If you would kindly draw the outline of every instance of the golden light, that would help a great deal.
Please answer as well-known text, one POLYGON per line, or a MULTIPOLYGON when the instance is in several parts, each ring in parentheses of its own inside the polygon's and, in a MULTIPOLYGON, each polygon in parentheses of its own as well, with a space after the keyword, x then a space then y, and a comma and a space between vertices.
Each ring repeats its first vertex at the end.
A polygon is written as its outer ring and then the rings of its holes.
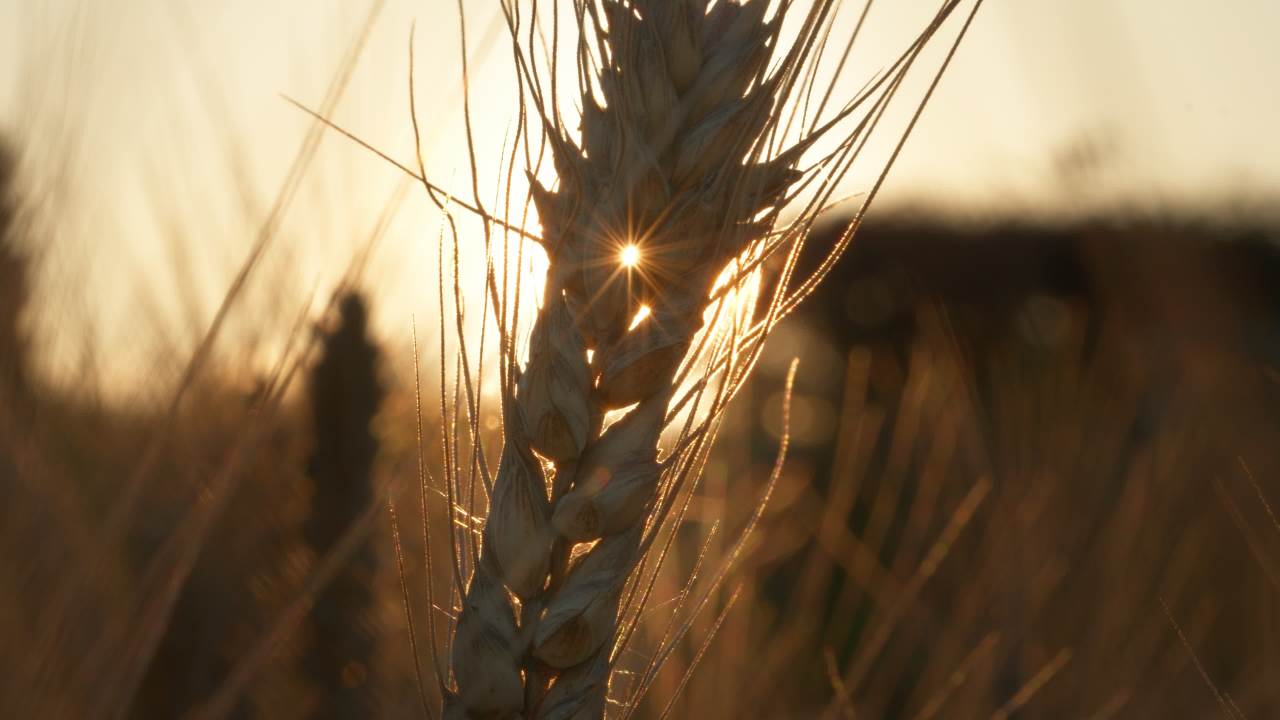
POLYGON ((640 261, 640 250, 638 246, 634 244, 628 244, 620 250, 619 259, 623 267, 632 268, 636 266, 640 261))
POLYGON ((651 308, 647 305, 641 305, 630 323, 629 330, 633 330, 651 314, 651 308))

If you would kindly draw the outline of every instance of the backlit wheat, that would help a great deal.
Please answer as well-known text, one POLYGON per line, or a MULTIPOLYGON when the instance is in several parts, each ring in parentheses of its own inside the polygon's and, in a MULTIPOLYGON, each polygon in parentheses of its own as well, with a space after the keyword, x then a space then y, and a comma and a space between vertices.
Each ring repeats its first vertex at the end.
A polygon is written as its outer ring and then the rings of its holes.
MULTIPOLYGON (((522 371, 513 369, 512 393, 505 399, 504 446, 476 565, 465 592, 452 645, 451 670, 456 689, 446 700, 446 717, 601 718, 604 713, 627 584, 667 512, 678 477, 697 471, 697 452, 677 451, 660 458, 659 442, 681 390, 682 369, 700 357, 707 374, 724 371, 713 416, 745 375, 767 330, 824 272, 794 284, 790 276, 804 236, 918 53, 956 3, 946 3, 928 29, 878 82, 825 119, 808 118, 810 100, 819 114, 828 97, 814 95, 814 73, 826 45, 835 3, 819 1, 802 13, 784 1, 593 0, 577 3, 580 134, 566 130, 554 105, 556 89, 539 76, 533 52, 520 46, 522 16, 516 6, 505 7, 523 80, 558 174, 554 190, 534 181, 532 192, 550 266, 522 371), (771 255, 786 259, 751 324, 711 351, 698 341, 717 278, 729 267, 738 268, 737 287, 771 255), (801 158, 837 126, 832 150, 801 168, 801 158), (804 189, 813 190, 790 223, 780 224, 780 213, 804 189), (782 28, 797 20, 797 36, 784 48, 782 28), (605 427, 606 413, 630 408, 621 419, 605 427)), ((711 425, 681 437, 706 440, 711 425)))

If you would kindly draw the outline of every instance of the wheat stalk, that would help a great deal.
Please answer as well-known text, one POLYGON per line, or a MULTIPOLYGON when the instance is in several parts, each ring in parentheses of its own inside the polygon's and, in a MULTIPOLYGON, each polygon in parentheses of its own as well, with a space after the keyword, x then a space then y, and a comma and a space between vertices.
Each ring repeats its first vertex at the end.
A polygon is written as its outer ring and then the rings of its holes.
POLYGON ((957 3, 945 2, 934 20, 889 70, 848 103, 824 117, 831 90, 815 100, 817 69, 829 38, 835 2, 819 1, 800 16, 795 39, 782 48, 782 27, 798 10, 766 0, 583 0, 574 2, 580 133, 569 132, 560 117, 555 52, 540 66, 532 49, 540 19, 522 17, 516 4, 504 5, 527 107, 544 138, 559 180, 553 190, 530 177, 549 270, 521 369, 511 324, 516 311, 500 303, 491 263, 488 284, 504 326, 504 445, 479 546, 457 618, 450 661, 454 690, 446 691, 446 718, 602 718, 612 669, 647 592, 637 570, 690 477, 696 477, 725 402, 746 376, 770 327, 812 288, 847 244, 852 227, 808 278, 796 282, 796 264, 805 235, 879 120, 920 51, 957 3), (784 258, 762 300, 751 303, 750 283, 771 256, 784 258), (680 412, 688 413, 675 447, 660 459, 659 438, 680 412), (831 148, 802 171, 800 159, 839 126, 831 148), (781 224, 780 213, 791 204, 800 204, 796 219, 781 224), (727 310, 723 301, 733 291, 740 293, 740 311, 727 310), (734 318, 726 332, 713 333, 722 315, 734 318), (631 409, 610 425, 605 415, 631 409))

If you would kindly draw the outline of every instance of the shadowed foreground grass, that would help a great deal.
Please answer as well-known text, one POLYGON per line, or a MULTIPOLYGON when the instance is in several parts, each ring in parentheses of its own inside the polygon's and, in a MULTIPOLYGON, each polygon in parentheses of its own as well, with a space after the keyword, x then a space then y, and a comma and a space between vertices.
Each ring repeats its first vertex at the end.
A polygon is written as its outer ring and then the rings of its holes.
MULTIPOLYGON (((688 717, 1271 717, 1280 705, 1280 527, 1268 502, 1279 502, 1279 258, 1266 232, 1142 222, 1045 229, 1034 225, 976 227, 900 219, 867 225, 838 273, 771 340, 758 377, 734 403, 690 516, 623 667, 640 673, 672 617, 693 630, 656 675, 641 715, 688 717), (793 355, 801 358, 788 459, 778 491, 741 569, 694 614, 703 581, 681 600, 686 575, 719 563, 736 528, 751 511, 777 447, 780 374, 793 355), (716 518, 723 528, 703 542, 716 518)), ((442 450, 418 437, 437 438, 441 419, 432 401, 417 407, 409 350, 324 326, 296 371, 313 379, 289 393, 214 371, 192 387, 178 409, 106 406, 87 394, 45 387, 35 378, 21 319, 30 302, 18 204, 5 202, 0 265, 0 615, 0 706, 9 717, 174 717, 193 709, 233 717, 410 717, 419 714, 415 671, 428 685, 444 647, 425 628, 450 624, 449 602, 428 608, 418 500, 419 456, 430 469, 442 450), (397 559, 383 503, 398 500, 402 552, 397 559), (417 624, 411 649, 397 572, 398 559, 417 624)), ((435 528, 447 527, 443 494, 428 492, 425 508, 435 528)))

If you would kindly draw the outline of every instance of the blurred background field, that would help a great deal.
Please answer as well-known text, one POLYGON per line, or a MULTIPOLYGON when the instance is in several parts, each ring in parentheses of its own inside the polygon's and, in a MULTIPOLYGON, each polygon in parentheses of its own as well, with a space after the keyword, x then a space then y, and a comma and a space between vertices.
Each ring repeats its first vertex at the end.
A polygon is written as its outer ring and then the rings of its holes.
MULTIPOLYGON (((751 383, 734 402, 627 664, 641 674, 675 607, 692 629, 648 689, 645 717, 1076 718, 1280 716, 1280 337, 1279 96, 1268 80, 1280 66, 1269 32, 1280 20, 1271 3, 1014 3, 990 1, 853 246, 825 286, 777 329, 751 383), (754 508, 779 450, 783 376, 793 356, 801 359, 782 479, 740 565, 697 614, 677 600, 696 563, 715 567, 754 508)), ((459 26, 453 4, 388 2, 354 54, 368 8, 347 3, 131 3, 0 3, 6 70, 0 80, 0 228, 0 706, 6 717, 420 717, 416 671, 428 678, 445 644, 428 639, 428 617, 444 626, 445 550, 437 542, 434 578, 425 569, 421 514, 449 528, 437 471, 460 421, 453 304, 436 299, 441 219, 390 165, 334 135, 321 137, 280 92, 320 108, 348 53, 358 58, 332 115, 401 159, 413 152, 406 94, 408 25, 418 19, 417 88, 427 113, 428 173, 458 189, 469 183, 460 144, 459 26), (412 647, 403 605, 417 620, 412 647)), ((502 28, 490 11, 467 16, 483 181, 494 176, 510 110, 502 28)), ((873 68, 926 5, 874 9, 886 36, 852 59, 873 68)), ((812 243, 830 242, 849 208, 838 208, 812 243)), ((492 461, 499 419, 478 419, 492 461)))

